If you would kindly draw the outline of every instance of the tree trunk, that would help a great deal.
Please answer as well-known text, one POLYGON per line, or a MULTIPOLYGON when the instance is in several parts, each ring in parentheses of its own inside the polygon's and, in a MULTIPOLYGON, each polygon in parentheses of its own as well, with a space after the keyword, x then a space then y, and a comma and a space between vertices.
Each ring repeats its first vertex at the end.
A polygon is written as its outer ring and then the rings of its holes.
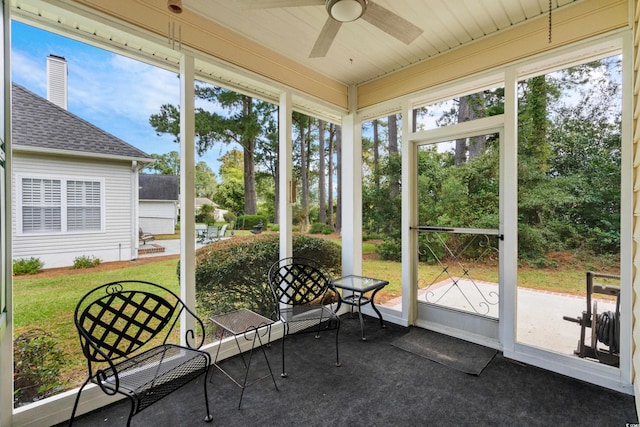
POLYGON ((280 194, 280 187, 279 178, 280 174, 279 161, 279 154, 276 157, 274 168, 274 184, 275 182, 274 195, 275 202, 274 211, 274 223, 279 225, 279 218, 280 208, 279 204, 280 194))
POLYGON ((331 124, 329 126, 329 137, 328 148, 329 152, 328 167, 328 224, 335 228, 335 224, 333 218, 333 172, 334 168, 333 164, 334 142, 335 129, 335 125, 331 124))
POLYGON ((326 187, 325 182, 326 178, 325 151, 325 122, 320 119, 318 123, 319 165, 318 185, 319 191, 318 197, 319 201, 319 222, 325 224, 326 224, 326 187))
POLYGON ((307 169, 306 129, 302 121, 300 124, 300 158, 301 166, 300 164, 301 186, 301 210, 302 208, 301 217, 301 231, 306 231, 307 220, 308 216, 307 212, 308 210, 308 193, 306 189, 308 188, 307 182, 308 180, 307 169))
MULTIPOLYGON (((454 165, 457 166, 464 164, 466 161, 466 157, 467 147, 466 143, 467 139, 465 138, 461 138, 456 140, 455 146, 454 161, 454 165)), ((461 123, 469 120, 469 108, 468 95, 463 97, 459 98, 457 119, 457 123, 461 123)))
MULTIPOLYGON (((244 194, 245 214, 253 215, 257 215, 257 198, 255 184, 255 166, 254 161, 255 141, 253 138, 249 138, 243 142, 244 156, 244 194)), ((243 99, 243 114, 248 117, 252 114, 253 102, 251 97, 245 96, 243 99)))
POLYGON ((337 193, 336 216, 336 231, 341 232, 342 195, 342 185, 341 166, 342 162, 341 153, 341 127, 336 125, 336 151, 337 159, 336 163, 337 179, 337 193))
MULTIPOLYGON (((479 93, 474 95, 469 95, 469 120, 474 120, 485 116, 485 108, 484 93, 479 93)), ((468 149, 468 158, 470 160, 483 154, 486 150, 486 140, 485 136, 478 136, 470 139, 468 149)))
POLYGON ((309 118, 307 122, 307 126, 308 126, 306 134, 307 135, 306 154, 306 163, 305 180, 303 192, 306 196, 306 203, 304 211, 304 222, 305 230, 308 231, 310 227, 309 207, 310 203, 310 177, 311 161, 312 157, 311 153, 312 149, 312 126, 314 122, 313 118, 309 118))
MULTIPOLYGON (((388 133, 389 141, 388 145, 389 157, 391 159, 398 156, 398 140, 397 115, 389 115, 388 118, 388 133)), ((389 190, 390 194, 390 200, 394 200, 399 195, 401 190, 400 185, 400 177, 393 171, 393 175, 390 176, 390 186, 389 190)))
POLYGON ((377 194, 380 190, 380 184, 379 161, 379 136, 378 129, 379 123, 377 119, 372 121, 373 131, 373 151, 374 157, 373 161, 374 183, 377 194))
MULTIPOLYGON (((468 139, 464 138, 456 140, 454 162, 456 166, 460 165, 484 153, 486 149, 486 145, 484 136, 479 136, 468 139)), ((466 96, 459 98, 459 105, 457 123, 474 120, 478 118, 484 117, 484 95, 481 93, 466 96)))

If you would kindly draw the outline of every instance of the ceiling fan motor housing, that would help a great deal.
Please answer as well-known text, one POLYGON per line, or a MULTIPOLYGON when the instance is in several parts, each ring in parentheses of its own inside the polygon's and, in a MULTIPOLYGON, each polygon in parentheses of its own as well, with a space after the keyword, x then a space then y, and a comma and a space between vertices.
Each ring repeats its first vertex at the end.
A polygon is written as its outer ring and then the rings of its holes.
POLYGON ((327 0, 326 7, 328 14, 335 20, 341 22, 350 22, 359 19, 365 12, 367 4, 367 0, 327 0))

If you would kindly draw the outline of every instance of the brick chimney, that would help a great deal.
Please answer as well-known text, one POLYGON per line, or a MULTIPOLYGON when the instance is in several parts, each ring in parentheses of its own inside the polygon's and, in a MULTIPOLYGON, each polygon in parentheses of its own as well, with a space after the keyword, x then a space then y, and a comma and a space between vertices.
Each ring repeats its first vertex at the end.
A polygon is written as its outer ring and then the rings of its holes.
POLYGON ((57 55, 49 55, 47 58, 47 99, 51 102, 66 110, 67 110, 67 99, 68 95, 67 82, 68 73, 67 68, 67 63, 65 58, 57 55))

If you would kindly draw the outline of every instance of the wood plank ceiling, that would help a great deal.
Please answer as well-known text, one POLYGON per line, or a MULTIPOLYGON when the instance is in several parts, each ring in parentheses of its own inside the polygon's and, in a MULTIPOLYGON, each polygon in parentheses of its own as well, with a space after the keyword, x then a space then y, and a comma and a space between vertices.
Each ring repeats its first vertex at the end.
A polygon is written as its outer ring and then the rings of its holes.
MULTIPOLYGON (((363 19, 342 24, 335 39, 324 57, 310 59, 309 55, 328 16, 323 0, 292 0, 299 3, 316 3, 311 5, 264 8, 251 7, 252 3, 272 3, 276 0, 181 0, 184 10, 183 19, 191 14, 196 14, 219 25, 288 59, 344 85, 360 85, 423 61, 532 20, 549 21, 549 3, 554 13, 580 0, 522 0, 369 0, 419 27, 422 33, 408 45, 404 43, 363 19)), ((130 27, 115 25, 77 5, 80 0, 11 0, 12 17, 28 24, 36 26, 170 69, 177 69, 180 53, 170 42, 161 44, 150 42, 145 34, 130 27)), ((279 89, 268 81, 219 62, 197 59, 196 70, 199 77, 235 90, 273 101, 277 101, 279 89)), ((333 121, 339 120, 341 112, 320 104, 308 97, 296 98, 294 102, 298 110, 333 121)), ((134 3, 170 17, 166 0, 128 0, 134 3)), ((291 4, 291 0, 278 0, 281 4, 291 4)))
MULTIPOLYGON (((393 72, 487 36, 533 19, 549 20, 549 0, 430 0, 426 1, 394 0, 375 0, 375 3, 402 17, 423 30, 419 37, 407 45, 362 19, 343 24, 325 58, 308 58, 313 46, 327 18, 326 8, 323 4, 272 8, 255 8, 248 5, 262 0, 183 0, 183 8, 201 15, 293 60, 345 84, 360 84, 393 72)), ((552 12, 580 0, 551 0, 552 12)))

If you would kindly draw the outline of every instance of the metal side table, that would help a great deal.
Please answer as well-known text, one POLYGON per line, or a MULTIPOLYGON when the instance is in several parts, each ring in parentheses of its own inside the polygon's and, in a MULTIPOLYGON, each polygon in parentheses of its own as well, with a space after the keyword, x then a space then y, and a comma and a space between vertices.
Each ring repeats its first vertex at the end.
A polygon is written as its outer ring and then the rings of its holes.
POLYGON ((232 381, 242 389, 238 406, 238 409, 240 409, 245 388, 250 385, 262 379, 266 378, 270 375, 277 391, 278 387, 274 377, 263 345, 262 338, 267 335, 267 344, 270 340, 271 326, 274 321, 247 309, 242 309, 230 312, 211 316, 208 318, 212 323, 220 327, 222 331, 213 364, 232 381), (245 369, 244 377, 241 381, 236 379, 218 363, 218 358, 223 338, 230 335, 233 336, 237 346, 239 354, 245 369), (247 382, 254 351, 258 343, 262 352, 269 371, 269 375, 265 375, 256 379, 249 384, 247 382), (240 345, 240 337, 251 342, 251 347, 249 351, 248 360, 246 360, 240 345))
POLYGON ((350 295, 343 296, 342 301, 346 304, 351 306, 351 310, 353 313, 353 307, 357 307, 361 326, 362 340, 366 340, 364 332, 364 325, 360 307, 370 303, 373 309, 379 317, 381 328, 385 327, 381 313, 376 307, 374 301, 376 293, 385 287, 389 282, 384 280, 359 276, 353 275, 349 275, 332 281, 333 285, 337 288, 344 290, 351 291, 350 295), (363 294, 373 291, 370 297, 363 294))

